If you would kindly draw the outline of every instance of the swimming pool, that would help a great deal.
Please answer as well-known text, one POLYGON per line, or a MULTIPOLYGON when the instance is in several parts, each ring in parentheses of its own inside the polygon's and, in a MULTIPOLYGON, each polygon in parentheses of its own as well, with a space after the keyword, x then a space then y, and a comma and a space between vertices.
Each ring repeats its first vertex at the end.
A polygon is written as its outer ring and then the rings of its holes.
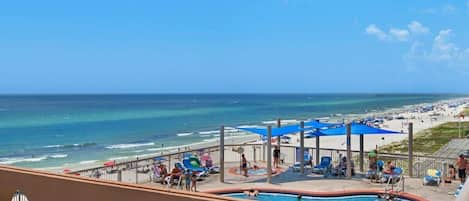
MULTIPOLYGON (((249 168, 248 171, 248 175, 251 176, 266 176, 267 174, 267 169, 264 167, 260 167, 255 169, 253 168, 249 168)), ((229 173, 232 174, 238 175, 242 175, 244 174, 243 171, 241 171, 239 167, 234 167, 229 169, 229 173)), ((273 169, 272 174, 275 175, 280 173, 284 170, 280 168, 276 168, 278 169, 273 169)))
MULTIPOLYGON (((307 196, 303 196, 299 199, 297 195, 290 194, 276 193, 262 193, 262 192, 256 197, 249 197, 243 193, 235 193, 225 194, 222 196, 226 196, 236 198, 253 200, 266 201, 296 201, 301 200, 312 201, 380 201, 384 199, 379 199, 377 195, 358 195, 354 196, 332 197, 319 197, 307 196)), ((403 199, 396 199, 396 201, 407 201, 409 200, 403 199)))

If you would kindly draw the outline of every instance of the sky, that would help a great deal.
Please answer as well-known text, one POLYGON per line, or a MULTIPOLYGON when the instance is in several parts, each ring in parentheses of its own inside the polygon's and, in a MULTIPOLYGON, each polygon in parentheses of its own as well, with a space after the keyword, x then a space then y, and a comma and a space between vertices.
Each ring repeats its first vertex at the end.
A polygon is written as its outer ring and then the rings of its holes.
POLYGON ((143 1, 3 1, 0 5, 0 94, 43 93, 344 93, 469 93, 469 1, 425 1, 385 0, 342 1, 290 0, 182 1, 178 0, 166 1, 155 0, 143 1))

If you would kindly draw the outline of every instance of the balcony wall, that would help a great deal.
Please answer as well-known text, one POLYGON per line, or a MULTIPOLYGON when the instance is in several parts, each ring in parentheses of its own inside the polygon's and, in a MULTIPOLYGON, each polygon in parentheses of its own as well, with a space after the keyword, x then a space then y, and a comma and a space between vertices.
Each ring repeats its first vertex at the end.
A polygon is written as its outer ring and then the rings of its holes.
POLYGON ((209 194, 199 193, 193 193, 185 191, 168 190, 168 189, 129 184, 124 184, 116 182, 90 179, 77 176, 57 174, 7 166, 0 166, 0 200, 10 201, 17 190, 26 195, 29 201, 132 201, 136 200, 141 201, 161 201, 166 200, 175 201, 184 200, 188 201, 217 200, 236 200, 229 198, 221 197, 209 194))

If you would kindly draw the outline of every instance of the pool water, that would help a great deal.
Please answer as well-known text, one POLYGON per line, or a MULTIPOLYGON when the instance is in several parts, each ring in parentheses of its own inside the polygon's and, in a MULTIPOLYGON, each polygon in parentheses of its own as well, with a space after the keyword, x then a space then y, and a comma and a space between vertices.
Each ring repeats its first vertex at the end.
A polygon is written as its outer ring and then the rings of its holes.
MULTIPOLYGON (((333 197, 330 198, 326 197, 316 197, 304 196, 300 199, 295 195, 288 194, 272 193, 261 193, 256 197, 249 197, 243 193, 233 193, 231 194, 225 194, 224 196, 232 197, 235 198, 252 200, 267 201, 296 201, 300 200, 311 201, 384 201, 384 199, 380 199, 375 195, 360 195, 355 196, 333 197)), ((396 201, 406 201, 408 200, 402 199, 396 199, 396 201)))

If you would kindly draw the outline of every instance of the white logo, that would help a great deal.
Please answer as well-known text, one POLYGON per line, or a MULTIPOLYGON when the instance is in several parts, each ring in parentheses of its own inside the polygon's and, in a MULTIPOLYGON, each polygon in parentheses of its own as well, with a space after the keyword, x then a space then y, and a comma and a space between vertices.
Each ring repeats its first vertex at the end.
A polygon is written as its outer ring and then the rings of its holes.
POLYGON ((25 196, 27 195, 25 195, 18 190, 14 193, 12 200, 10 201, 29 201, 27 197, 25 196))

